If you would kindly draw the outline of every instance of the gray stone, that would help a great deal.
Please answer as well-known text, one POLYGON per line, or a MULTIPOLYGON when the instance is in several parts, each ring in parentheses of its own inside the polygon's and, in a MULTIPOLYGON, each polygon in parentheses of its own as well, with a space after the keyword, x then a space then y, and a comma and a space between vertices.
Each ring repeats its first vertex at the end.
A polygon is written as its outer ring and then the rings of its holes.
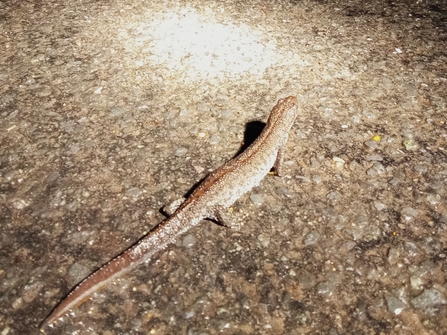
POLYGON ((426 289, 419 295, 415 298, 411 300, 411 304, 415 307, 423 311, 428 314, 432 314, 437 312, 440 305, 445 305, 447 302, 445 298, 441 292, 433 288, 429 288, 431 289, 426 289))

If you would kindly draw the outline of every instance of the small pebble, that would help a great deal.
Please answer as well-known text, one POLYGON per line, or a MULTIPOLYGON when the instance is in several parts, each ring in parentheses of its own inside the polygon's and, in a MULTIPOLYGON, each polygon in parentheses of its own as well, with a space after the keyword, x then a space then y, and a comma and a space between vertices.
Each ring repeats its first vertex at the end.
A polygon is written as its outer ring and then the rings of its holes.
POLYGON ((363 115, 368 119, 375 119, 376 117, 376 116, 372 111, 366 110, 364 112, 363 110, 363 115))
POLYGON ((289 198, 291 198, 293 194, 288 188, 283 187, 280 187, 276 188, 276 190, 277 194, 285 196, 289 198))
POLYGON ((10 171, 6 171, 3 175, 3 176, 7 181, 11 181, 14 177, 16 175, 16 171, 14 170, 8 170, 10 171))
POLYGON ((188 151, 188 149, 184 147, 180 147, 175 149, 174 155, 178 157, 182 157, 185 156, 188 151))
POLYGON ((69 275, 77 281, 81 280, 91 273, 91 270, 85 266, 79 263, 75 263, 70 267, 69 271, 69 275))
POLYGON ((343 167, 345 163, 345 160, 339 157, 333 157, 333 160, 336 168, 340 168, 339 169, 343 167))
POLYGON ((374 161, 372 168, 371 168, 367 170, 367 174, 372 177, 375 177, 379 176, 385 172, 385 170, 384 166, 380 163, 376 161, 374 161))
POLYGON ((376 209, 380 211, 387 208, 388 207, 384 204, 378 201, 374 201, 374 205, 376 209))
POLYGON ((421 164, 418 164, 414 166, 414 170, 418 173, 420 174, 424 174, 427 173, 428 169, 429 168, 425 165, 421 164))
POLYGON ((389 182, 392 186, 396 186, 401 182, 399 178, 397 177, 393 177, 389 182))
POLYGON ((187 116, 189 114, 189 110, 187 109, 181 109, 179 113, 179 116, 187 116))
POLYGON ((405 146, 406 150, 413 151, 417 150, 419 147, 418 143, 413 139, 409 138, 403 141, 403 145, 405 146))
POLYGON ((396 315, 398 315, 406 308, 407 308, 405 304, 397 298, 390 296, 386 298, 388 309, 388 310, 396 315))
POLYGON ((320 183, 322 179, 321 180, 321 176, 317 175, 312 175, 312 177, 311 178, 314 183, 318 184, 320 183))
POLYGON ((411 304, 416 308, 421 310, 428 314, 434 314, 442 304, 443 305, 447 304, 446 299, 441 292, 433 288, 429 288, 431 289, 426 289, 419 295, 415 298, 411 300, 411 304))
POLYGON ((435 205, 436 205, 440 202, 441 198, 439 194, 431 194, 427 195, 427 198, 426 198, 429 203, 434 206, 435 205))
POLYGON ((319 240, 320 236, 320 235, 317 231, 313 231, 305 236, 304 242, 305 246, 308 246, 314 244, 319 240))
POLYGON ((326 195, 326 197, 327 199, 333 201, 338 200, 340 197, 338 192, 334 191, 330 192, 326 195))
POLYGON ((437 266, 436 265, 432 260, 426 260, 420 264, 418 272, 421 276, 431 272, 436 269, 437 266))
POLYGON ((401 214, 403 218, 407 221, 409 221, 413 219, 418 216, 418 212, 416 209, 409 207, 405 207, 401 210, 401 214))
POLYGON ((309 274, 308 274, 305 273, 298 276, 298 281, 301 287, 306 290, 313 288, 316 284, 316 280, 314 276, 309 274))
POLYGON ((352 119, 354 123, 360 123, 361 119, 360 116, 356 115, 352 116, 352 119))
POLYGON ((220 142, 221 141, 221 137, 219 135, 215 134, 214 134, 210 137, 209 142, 210 144, 214 145, 220 142))
POLYGON ((395 265, 400 259, 400 253, 398 249, 394 247, 391 247, 388 251, 388 261, 391 265, 395 265))
POLYGON ((316 168, 317 169, 321 167, 320 161, 317 158, 313 157, 310 159, 310 163, 312 164, 310 164, 312 168, 316 168))
POLYGON ((333 283, 329 282, 322 282, 318 284, 316 288, 318 294, 329 296, 331 296, 334 294, 335 286, 333 283))
POLYGON ((137 197, 141 195, 142 191, 141 189, 137 188, 130 188, 132 189, 128 189, 125 193, 125 196, 130 197, 137 197))
POLYGON ((379 154, 376 153, 374 154, 369 155, 365 158, 369 161, 381 161, 383 160, 383 156, 379 154))
POLYGON ((378 143, 376 141, 372 140, 368 141, 367 140, 364 144, 368 147, 374 150, 378 148, 378 143))
POLYGON ((224 110, 223 109, 220 113, 221 117, 226 118, 231 118, 233 115, 233 111, 228 109, 224 110))
POLYGON ((422 288, 423 284, 423 282, 421 278, 417 276, 414 275, 410 277, 410 283, 411 287, 415 290, 420 290, 422 288))
POLYGON ((308 177, 299 175, 296 175, 295 177, 296 179, 305 183, 311 182, 310 181, 310 179, 308 177))
POLYGON ((12 200, 12 205, 15 209, 20 210, 21 210, 29 206, 29 203, 23 199, 20 199, 16 198, 12 200))
POLYGON ((259 236, 258 234, 258 239, 260 242, 262 246, 266 248, 270 243, 270 237, 268 235, 264 234, 260 234, 259 236))
POLYGON ((408 242, 404 242, 403 247, 404 250, 407 254, 408 255, 413 257, 418 255, 420 252, 420 250, 415 243, 407 241, 408 242))
POLYGON ((307 139, 308 135, 307 137, 306 133, 298 129, 295 133, 296 134, 298 138, 303 139, 307 139))
POLYGON ((254 204, 258 205, 262 205, 263 201, 263 195, 254 193, 250 195, 250 199, 254 204))
POLYGON ((182 245, 185 247, 189 248, 193 247, 196 243, 197 239, 196 238, 193 234, 188 234, 184 236, 182 240, 182 245))

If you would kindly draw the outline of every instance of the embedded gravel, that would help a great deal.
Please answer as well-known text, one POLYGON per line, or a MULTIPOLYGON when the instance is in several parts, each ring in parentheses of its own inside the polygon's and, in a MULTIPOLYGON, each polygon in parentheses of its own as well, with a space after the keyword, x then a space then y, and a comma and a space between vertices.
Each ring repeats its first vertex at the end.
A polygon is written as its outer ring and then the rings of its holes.
POLYGON ((0 9, 0 335, 39 333, 39 324, 81 279, 134 243, 163 219, 160 209, 166 203, 188 193, 208 173, 235 155, 257 132, 278 99, 293 94, 300 101, 300 114, 289 137, 284 178, 267 176, 260 185, 233 205, 234 228, 230 229, 205 221, 178 239, 178 243, 98 293, 45 333, 52 334, 414 334, 447 334, 447 6, 443 0, 349 1, 129 1, 3 0, 0 9))

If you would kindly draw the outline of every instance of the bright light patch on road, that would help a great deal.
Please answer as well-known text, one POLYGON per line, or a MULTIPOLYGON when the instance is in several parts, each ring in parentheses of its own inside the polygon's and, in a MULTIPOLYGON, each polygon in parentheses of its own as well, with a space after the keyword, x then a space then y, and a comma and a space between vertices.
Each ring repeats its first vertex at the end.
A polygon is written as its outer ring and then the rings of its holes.
POLYGON ((139 56, 135 63, 136 67, 143 67, 147 64, 166 67, 184 79, 191 80, 201 79, 222 78, 229 75, 233 77, 243 73, 252 75, 261 74, 271 65, 277 63, 279 59, 284 59, 285 55, 279 56, 277 52, 275 43, 266 39, 260 31, 254 30, 245 24, 235 25, 231 23, 226 24, 216 23, 202 17, 191 10, 184 9, 179 13, 158 13, 151 22, 142 23, 133 26, 132 31, 136 39, 126 41, 126 47, 134 49, 139 56))

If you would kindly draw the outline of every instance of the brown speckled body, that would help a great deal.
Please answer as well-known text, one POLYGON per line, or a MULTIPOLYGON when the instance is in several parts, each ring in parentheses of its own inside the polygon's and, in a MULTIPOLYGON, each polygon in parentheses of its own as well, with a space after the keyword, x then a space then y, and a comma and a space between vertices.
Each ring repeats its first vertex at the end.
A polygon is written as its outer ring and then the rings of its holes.
POLYGON ((273 109, 263 131, 256 141, 241 154, 211 173, 178 208, 174 213, 134 245, 107 263, 76 286, 69 294, 52 312, 42 324, 41 328, 51 325, 59 318, 87 299, 95 292, 115 279, 130 271, 138 265, 146 261, 155 253, 174 243, 177 237, 181 235, 204 219, 211 219, 224 223, 225 209, 231 205, 241 196, 259 184, 266 174, 274 167, 276 174, 280 175, 284 147, 288 138, 288 133, 293 124, 297 114, 297 99, 292 96, 279 100, 273 109))

